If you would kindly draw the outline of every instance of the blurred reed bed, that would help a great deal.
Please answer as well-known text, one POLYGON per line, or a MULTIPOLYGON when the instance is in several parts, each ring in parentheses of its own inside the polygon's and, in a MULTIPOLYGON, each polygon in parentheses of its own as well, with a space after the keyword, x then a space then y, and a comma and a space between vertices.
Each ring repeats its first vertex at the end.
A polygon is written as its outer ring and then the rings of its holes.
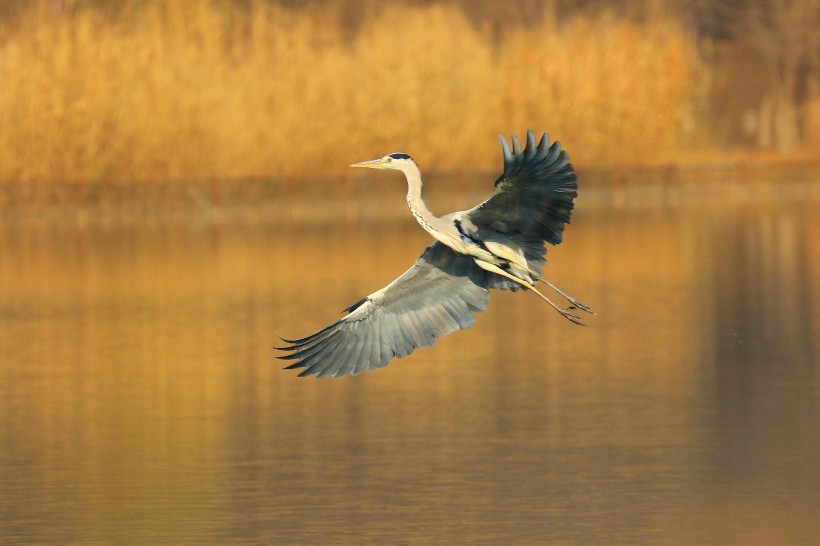
POLYGON ((369 12, 354 31, 333 8, 293 10, 259 1, 244 6, 180 0, 145 4, 112 12, 89 9, 59 13, 43 1, 0 25, 0 181, 129 181, 215 179, 341 174, 346 164, 396 150, 410 151, 425 169, 452 170, 496 169, 500 159, 495 134, 544 129, 563 142, 577 163, 628 164, 674 160, 697 140, 694 130, 709 74, 699 57, 696 41, 680 23, 661 14, 639 24, 605 13, 558 20, 549 12, 535 28, 476 28, 456 6, 385 5, 369 12))

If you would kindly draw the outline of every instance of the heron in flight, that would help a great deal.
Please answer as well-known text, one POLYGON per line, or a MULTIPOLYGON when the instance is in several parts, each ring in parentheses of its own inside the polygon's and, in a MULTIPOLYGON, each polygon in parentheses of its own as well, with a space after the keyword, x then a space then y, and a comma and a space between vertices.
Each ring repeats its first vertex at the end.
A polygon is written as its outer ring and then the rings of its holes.
POLYGON ((277 348, 288 353, 277 358, 295 361, 285 369, 304 368, 298 376, 338 377, 383 367, 394 357, 405 357, 416 349, 433 345, 436 338, 470 326, 474 323, 473 313, 484 309, 489 300, 489 289, 529 290, 536 294, 571 322, 583 325, 582 318, 573 311, 595 314, 592 310, 542 278, 547 242, 555 246, 561 242, 565 224, 569 223, 577 191, 576 175, 567 154, 556 140, 551 146, 545 133, 537 145, 533 131, 528 131, 524 149, 516 136, 512 136, 512 151, 503 135, 499 137, 503 153, 503 173, 495 182, 495 194, 475 208, 436 217, 423 202, 421 173, 415 161, 405 153, 392 153, 379 159, 355 163, 351 167, 401 171, 408 183, 407 203, 417 222, 437 240, 424 251, 412 267, 391 283, 348 307, 346 316, 312 335, 294 340, 282 339, 289 346, 277 348), (569 302, 569 307, 561 308, 535 287, 540 281, 569 302))

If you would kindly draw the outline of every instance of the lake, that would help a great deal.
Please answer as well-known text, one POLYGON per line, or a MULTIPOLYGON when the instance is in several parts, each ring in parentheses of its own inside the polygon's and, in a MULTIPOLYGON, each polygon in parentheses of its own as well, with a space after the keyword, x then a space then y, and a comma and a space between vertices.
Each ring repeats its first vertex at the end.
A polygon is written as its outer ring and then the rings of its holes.
MULTIPOLYGON (((299 378, 276 359, 277 336, 302 337, 337 319, 345 307, 388 283, 411 265, 430 240, 405 210, 400 182, 377 186, 375 177, 356 179, 331 209, 303 194, 225 211, 158 212, 145 209, 84 209, 77 213, 8 215, 0 221, 0 538, 7 544, 268 544, 375 543, 556 544, 811 544, 820 532, 820 197, 817 169, 785 173, 775 169, 760 172, 695 172, 684 180, 658 181, 645 172, 584 184, 562 246, 549 249, 546 278, 598 311, 585 328, 570 324, 532 294, 496 292, 475 325, 375 372, 342 379, 299 378)), ((487 193, 491 176, 455 197, 431 183, 431 208, 439 214, 475 203, 487 193)))

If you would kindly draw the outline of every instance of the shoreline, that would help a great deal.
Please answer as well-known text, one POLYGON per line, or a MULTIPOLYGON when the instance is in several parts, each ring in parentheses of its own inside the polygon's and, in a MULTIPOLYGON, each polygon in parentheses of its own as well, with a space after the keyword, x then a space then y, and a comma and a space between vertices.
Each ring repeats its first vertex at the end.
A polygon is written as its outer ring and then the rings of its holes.
MULTIPOLYGON (((386 221, 404 218, 404 180, 379 181, 367 176, 346 173, 341 179, 311 177, 271 180, 259 179, 144 182, 0 183, 0 221, 48 219, 76 219, 81 222, 139 221, 148 218, 205 221, 279 221, 316 224, 332 221, 386 221)), ((585 210, 652 208, 675 208, 699 205, 709 202, 765 204, 799 201, 820 202, 820 159, 772 163, 729 163, 578 169, 581 188, 579 194, 585 210)), ((489 197, 497 173, 433 173, 427 176, 425 196, 435 212, 469 207, 489 197)))

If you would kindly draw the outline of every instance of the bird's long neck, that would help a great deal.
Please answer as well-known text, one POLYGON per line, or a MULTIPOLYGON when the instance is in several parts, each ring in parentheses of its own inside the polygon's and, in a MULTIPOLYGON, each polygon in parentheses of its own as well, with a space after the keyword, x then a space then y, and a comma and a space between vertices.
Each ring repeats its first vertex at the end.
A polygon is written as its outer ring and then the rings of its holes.
POLYGON ((434 236, 442 229, 441 224, 444 223, 441 219, 437 217, 428 209, 421 196, 422 186, 421 173, 416 165, 412 164, 407 166, 403 171, 406 177, 408 185, 407 200, 408 205, 412 213, 422 227, 434 236))

